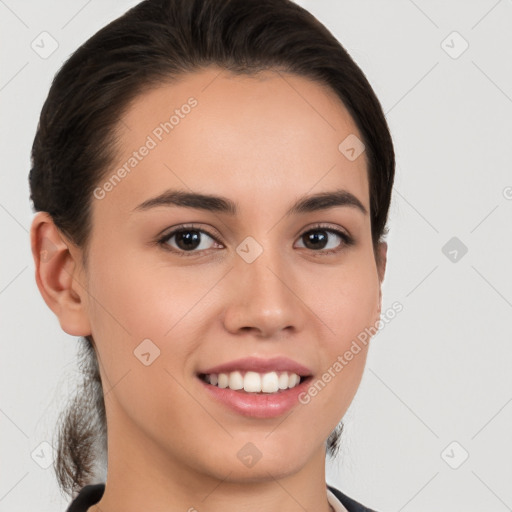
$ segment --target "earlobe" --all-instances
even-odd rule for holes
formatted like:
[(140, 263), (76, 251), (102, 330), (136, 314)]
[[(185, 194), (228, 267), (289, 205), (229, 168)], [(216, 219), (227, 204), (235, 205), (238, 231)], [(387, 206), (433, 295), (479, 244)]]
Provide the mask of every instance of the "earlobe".
[(70, 251), (70, 242), (64, 239), (50, 216), (47, 212), (37, 212), (32, 222), (30, 234), (31, 247), (35, 268), (35, 277), (38, 288), (44, 300), (48, 306), (57, 316), (62, 329), (68, 334), (78, 336), (85, 336), (91, 334), (89, 319), (86, 308), (87, 290), (80, 278), (80, 263), (77, 259), (78, 251)]

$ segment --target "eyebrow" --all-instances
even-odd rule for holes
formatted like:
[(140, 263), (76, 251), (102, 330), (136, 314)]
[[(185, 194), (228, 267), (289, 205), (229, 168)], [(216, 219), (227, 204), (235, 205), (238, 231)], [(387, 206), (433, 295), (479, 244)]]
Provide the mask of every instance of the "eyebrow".
[[(172, 206), (192, 208), (208, 211), (228, 214), (232, 216), (237, 214), (238, 208), (237, 204), (230, 199), (221, 196), (182, 191), (169, 189), (157, 196), (149, 199), (138, 205), (133, 211), (146, 211), (152, 208), (160, 206)], [(365, 215), (368, 213), (366, 208), (356, 196), (346, 190), (340, 189), (330, 192), (323, 192), (301, 197), (292, 205), (286, 213), (287, 216), (295, 214), (300, 214), (309, 213), (330, 208), (343, 206), (355, 208)]]

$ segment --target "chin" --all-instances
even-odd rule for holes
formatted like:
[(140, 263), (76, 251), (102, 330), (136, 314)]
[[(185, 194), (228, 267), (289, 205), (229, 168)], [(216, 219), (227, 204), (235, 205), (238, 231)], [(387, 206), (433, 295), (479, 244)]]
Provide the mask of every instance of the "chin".
[(227, 481), (243, 483), (272, 481), (292, 475), (301, 470), (313, 455), (311, 439), (307, 443), (298, 440), (294, 443), (286, 442), (282, 437), (272, 441), (268, 440), (273, 436), (266, 432), (258, 436), (247, 436), (242, 440), (230, 441), (229, 446), (210, 462), (214, 465), (211, 469), (215, 476)]
[[(284, 460), (277, 461), (273, 460), (266, 460), (261, 459), (252, 467), (245, 467), (241, 464), (234, 464), (226, 465), (225, 472), (220, 475), (215, 476), (227, 482), (236, 483), (256, 483), (273, 482), (290, 476), (301, 470), (302, 466), (299, 462), (294, 463)], [(217, 466), (214, 471), (219, 472), (219, 468)]]

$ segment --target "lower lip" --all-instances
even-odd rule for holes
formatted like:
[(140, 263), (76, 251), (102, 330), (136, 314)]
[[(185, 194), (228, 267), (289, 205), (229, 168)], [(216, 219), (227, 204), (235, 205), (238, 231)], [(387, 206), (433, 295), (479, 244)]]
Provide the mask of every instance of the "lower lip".
[(307, 389), (310, 383), (311, 377), (307, 378), (297, 386), (293, 388), (272, 393), (251, 393), (243, 391), (237, 391), (226, 388), (220, 388), (207, 383), (198, 377), (206, 392), (217, 401), (234, 411), (244, 416), (256, 418), (273, 418), (284, 414), (290, 410), (296, 405), (300, 404), (298, 396)]

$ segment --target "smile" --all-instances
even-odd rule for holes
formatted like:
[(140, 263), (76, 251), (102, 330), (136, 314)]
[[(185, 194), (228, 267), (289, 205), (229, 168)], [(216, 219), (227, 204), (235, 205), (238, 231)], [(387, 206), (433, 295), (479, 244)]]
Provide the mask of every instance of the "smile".
[(222, 389), (228, 388), (235, 391), (241, 391), (249, 393), (277, 393), (287, 389), (291, 389), (299, 385), (301, 381), (301, 377), (297, 373), (283, 371), (279, 372), (273, 371), (265, 373), (260, 373), (253, 371), (233, 371), (228, 373), (221, 373), (201, 374), (200, 377), (205, 382)]

